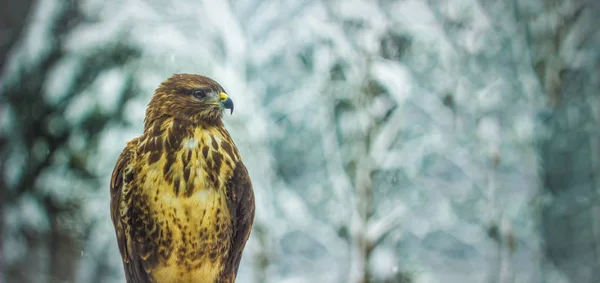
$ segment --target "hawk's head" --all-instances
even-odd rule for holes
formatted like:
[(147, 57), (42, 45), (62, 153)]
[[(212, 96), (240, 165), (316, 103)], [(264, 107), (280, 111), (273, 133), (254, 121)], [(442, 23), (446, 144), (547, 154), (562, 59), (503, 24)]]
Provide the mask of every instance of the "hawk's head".
[(169, 116), (187, 120), (196, 123), (205, 123), (212, 124), (220, 121), (224, 109), (230, 109), (232, 114), (234, 107), (233, 102), (228, 96), (222, 86), (212, 79), (200, 75), (190, 74), (175, 74), (162, 83), (156, 90), (154, 95), (149, 104), (146, 113), (146, 126), (153, 120), (162, 116)]

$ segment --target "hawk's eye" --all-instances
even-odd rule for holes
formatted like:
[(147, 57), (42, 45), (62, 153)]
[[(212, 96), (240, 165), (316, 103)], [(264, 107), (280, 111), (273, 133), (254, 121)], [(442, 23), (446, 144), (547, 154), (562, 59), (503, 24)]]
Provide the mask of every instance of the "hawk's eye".
[(207, 96), (207, 91), (204, 89), (196, 89), (192, 90), (192, 95), (197, 98), (201, 99)]

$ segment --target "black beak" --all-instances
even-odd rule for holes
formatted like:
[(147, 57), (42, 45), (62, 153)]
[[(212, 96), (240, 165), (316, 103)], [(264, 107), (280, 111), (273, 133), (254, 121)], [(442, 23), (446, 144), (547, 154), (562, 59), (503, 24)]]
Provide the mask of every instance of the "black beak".
[(233, 101), (228, 97), (223, 101), (221, 102), (222, 106), (226, 109), (230, 109), (231, 110), (231, 114), (233, 113), (234, 107)]

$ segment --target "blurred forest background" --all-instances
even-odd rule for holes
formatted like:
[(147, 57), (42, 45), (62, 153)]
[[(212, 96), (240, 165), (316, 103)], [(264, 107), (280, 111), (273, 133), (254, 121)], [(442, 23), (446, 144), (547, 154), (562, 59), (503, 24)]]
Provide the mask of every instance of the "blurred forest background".
[(0, 141), (2, 160), (0, 171), (0, 282), (18, 283), (99, 282), (125, 282), (109, 212), (109, 177), (124, 142), (142, 133), (144, 109), (157, 85), (173, 73), (196, 73), (210, 76), (222, 84), (236, 103), (236, 113), (223, 119), (240, 149), (253, 181), (257, 200), (256, 222), (237, 277), (239, 283), (282, 282), (341, 282), (360, 283), (387, 282), (600, 283), (600, 0), (365, 0), (231, 1), (103, 0), (5, 0), (0, 3)]

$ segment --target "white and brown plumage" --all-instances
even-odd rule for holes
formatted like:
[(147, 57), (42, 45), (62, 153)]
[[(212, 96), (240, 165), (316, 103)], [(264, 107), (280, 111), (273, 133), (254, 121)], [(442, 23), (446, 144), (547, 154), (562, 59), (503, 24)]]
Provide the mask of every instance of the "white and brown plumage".
[(177, 73), (159, 86), (147, 108), (143, 135), (127, 143), (116, 164), (111, 181), (111, 217), (114, 225), (128, 283), (209, 282), (234, 282), (245, 244), (250, 234), (254, 216), (254, 196), (251, 182), (238, 150), (221, 120), (224, 108), (233, 110), (233, 103), (218, 83), (204, 76)]

